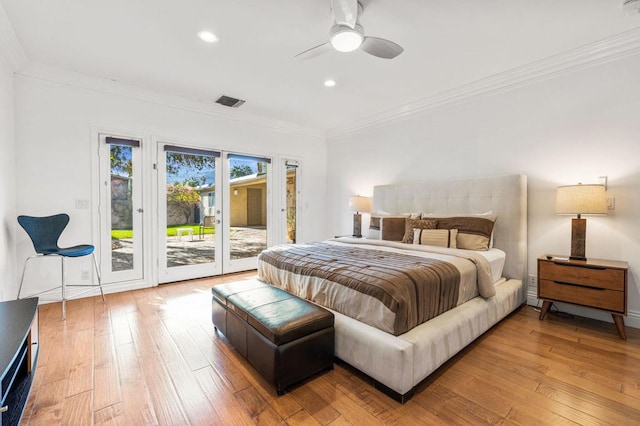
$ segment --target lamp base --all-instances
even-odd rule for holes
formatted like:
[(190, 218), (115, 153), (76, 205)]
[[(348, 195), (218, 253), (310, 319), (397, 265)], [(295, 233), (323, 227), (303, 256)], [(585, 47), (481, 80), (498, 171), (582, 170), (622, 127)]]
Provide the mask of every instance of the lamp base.
[(353, 223), (353, 235), (351, 235), (355, 238), (360, 238), (362, 237), (361, 230), (361, 226), (362, 216), (359, 212), (354, 214)]
[(570, 260), (586, 260), (585, 252), (586, 232), (586, 219), (578, 218), (573, 218), (572, 221), (571, 256), (570, 254)]

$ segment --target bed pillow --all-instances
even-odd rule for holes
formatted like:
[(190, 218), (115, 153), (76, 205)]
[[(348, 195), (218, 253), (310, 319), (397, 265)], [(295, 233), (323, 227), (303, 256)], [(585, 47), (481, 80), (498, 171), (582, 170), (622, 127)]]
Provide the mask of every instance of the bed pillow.
[[(386, 212), (380, 211), (371, 214), (370, 219), (368, 235), (368, 238), (377, 240), (384, 239), (382, 233), (383, 219), (389, 218), (398, 219), (402, 220), (403, 230), (404, 233), (404, 221), (405, 217), (403, 215), (393, 214)], [(402, 236), (396, 241), (400, 241)]]
[(386, 217), (382, 218), (381, 223), (381, 239), (389, 241), (402, 241), (405, 233), (406, 222), (409, 220), (406, 217), (402, 216), (400, 217)]
[(423, 245), (427, 245), (450, 248), (457, 248), (457, 239), (458, 229), (419, 229), (415, 228), (414, 233), (413, 244)]
[(405, 243), (412, 244), (414, 235), (414, 229), (436, 229), (437, 225), (437, 221), (434, 219), (410, 219), (406, 220), (404, 236), (403, 235), (402, 242)]
[(464, 249), (483, 251), (489, 250), (493, 229), (497, 216), (491, 212), (480, 214), (444, 215), (431, 214), (424, 215), (422, 216), (437, 220), (437, 229), (458, 229), (457, 242), (457, 248)]
[(404, 216), (410, 219), (421, 219), (422, 213), (418, 212), (415, 212), (411, 213), (402, 213), (402, 216)]

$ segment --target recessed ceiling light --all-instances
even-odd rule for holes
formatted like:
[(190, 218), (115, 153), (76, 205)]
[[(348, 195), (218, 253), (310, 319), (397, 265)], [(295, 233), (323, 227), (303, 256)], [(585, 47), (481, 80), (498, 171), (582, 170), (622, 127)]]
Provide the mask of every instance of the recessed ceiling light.
[(197, 33), (198, 37), (202, 40), (206, 42), (213, 43), (218, 41), (219, 40), (217, 36), (211, 32), (206, 30), (204, 30)]
[(336, 84), (337, 83), (333, 80), (329, 79), (324, 82), (324, 85), (327, 87), (334, 87)]

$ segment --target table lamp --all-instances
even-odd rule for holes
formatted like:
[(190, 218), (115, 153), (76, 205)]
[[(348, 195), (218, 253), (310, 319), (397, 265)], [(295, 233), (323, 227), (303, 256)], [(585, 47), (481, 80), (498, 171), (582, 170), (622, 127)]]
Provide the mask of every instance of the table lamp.
[(575, 214), (578, 216), (572, 220), (571, 254), (569, 259), (576, 260), (586, 260), (585, 253), (586, 231), (586, 219), (581, 218), (581, 214), (598, 215), (607, 215), (607, 205), (605, 187), (604, 185), (589, 184), (579, 184), (577, 185), (558, 186), (556, 193), (556, 206), (555, 210), (556, 214)]
[(353, 220), (353, 237), (358, 238), (362, 238), (361, 229), (361, 221), (362, 217), (361, 212), (369, 213), (371, 210), (371, 199), (368, 197), (360, 196), (356, 195), (349, 198), (349, 202), (350, 210), (355, 212)]

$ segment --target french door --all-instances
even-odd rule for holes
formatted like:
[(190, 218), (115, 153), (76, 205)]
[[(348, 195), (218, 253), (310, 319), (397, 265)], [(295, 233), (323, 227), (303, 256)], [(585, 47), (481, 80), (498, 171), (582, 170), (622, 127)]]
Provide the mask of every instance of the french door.
[(296, 243), (298, 236), (298, 226), (299, 214), (300, 174), (299, 170), (300, 166), (299, 161), (283, 159), (284, 179), (284, 187), (281, 212), (284, 213), (282, 220), (281, 228), (285, 230), (284, 238), (287, 243)]
[(270, 158), (234, 153), (224, 153), (223, 158), (225, 162), (223, 185), (224, 190), (223, 197), (224, 208), (223, 235), (224, 240), (223, 249), (224, 262), (223, 269), (224, 273), (244, 271), (257, 268), (257, 255), (267, 247), (267, 238), (269, 226), (272, 220), (269, 216), (271, 195), (271, 175), (270, 170), (271, 162)]
[(101, 248), (100, 253), (101, 277), (103, 283), (110, 283), (139, 280), (143, 278), (143, 204), (141, 139), (130, 137), (99, 134), (99, 146), (98, 150), (100, 190), (99, 194), (100, 234)]
[(246, 270), (255, 269), (257, 256), (267, 245), (269, 185), (269, 169), (271, 159), (159, 142), (158, 147), (158, 258), (159, 282), (164, 283)]
[(158, 151), (158, 202), (159, 282), (163, 283), (214, 275), (222, 273), (222, 260), (221, 251), (222, 235), (216, 222), (221, 220), (221, 192), (216, 190), (216, 183), (221, 181), (220, 152), (183, 146), (160, 143)]

